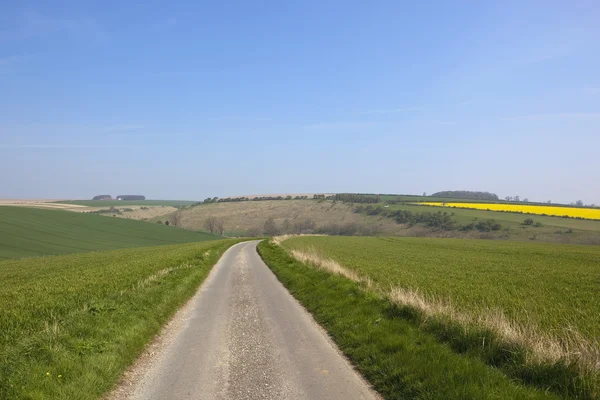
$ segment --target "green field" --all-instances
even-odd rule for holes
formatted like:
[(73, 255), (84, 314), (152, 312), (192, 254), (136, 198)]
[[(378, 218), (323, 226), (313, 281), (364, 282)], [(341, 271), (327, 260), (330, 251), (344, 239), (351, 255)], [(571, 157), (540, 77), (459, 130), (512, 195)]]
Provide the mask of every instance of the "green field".
[(232, 240), (221, 240), (195, 244), (183, 244), (47, 257), (0, 261), (0, 383), (0, 399), (95, 399), (112, 387), (124, 369), (137, 358), (146, 344), (184, 301), (193, 295), (214, 264), (225, 250), (238, 241)]
[(91, 251), (192, 242), (219, 239), (213, 235), (185, 230), (152, 223), (58, 210), (54, 210), (7, 206), (0, 206), (0, 259), (62, 254)]
[[(541, 387), (550, 387), (560, 394), (595, 398), (599, 387), (597, 366), (600, 361), (600, 314), (597, 309), (600, 302), (600, 247), (591, 246), (561, 245), (496, 241), (414, 238), (303, 237), (283, 241), (284, 247), (335, 260), (348, 269), (368, 278), (387, 294), (393, 286), (415, 294), (431, 305), (442, 304), (441, 313), (448, 313), (449, 325), (429, 327), (441, 340), (456, 344), (465, 351), (474, 352), (488, 363), (502, 368), (510, 376)], [(499, 332), (497, 325), (490, 324), (499, 313), (503, 316), (500, 320), (509, 322), (508, 327), (519, 327), (524, 333), (515, 340), (514, 356), (500, 363), (496, 359), (506, 343), (501, 342), (509, 336), (506, 332)], [(451, 330), (454, 323), (460, 326), (475, 325), (492, 334), (487, 342), (488, 349), (468, 330)], [(557, 343), (562, 346), (558, 352), (543, 352), (544, 346)], [(421, 324), (431, 324), (426, 315)], [(581, 375), (574, 372), (580, 367), (585, 370)], [(539, 344), (543, 350), (531, 350)], [(566, 354), (570, 351), (581, 354)]]
[(346, 278), (295, 260), (282, 248), (266, 241), (259, 244), (259, 251), (263, 259), (293, 296), (311, 313), (319, 324), (324, 327), (340, 349), (383, 398), (393, 400), (412, 399), (555, 399), (559, 397), (543, 389), (539, 389), (522, 384), (507, 376), (499, 368), (491, 368), (481, 359), (440, 341), (436, 336), (426, 331), (421, 323), (415, 319), (415, 313), (390, 303), (386, 298), (362, 285)]
[(90, 207), (108, 207), (113, 206), (117, 207), (138, 206), (167, 206), (178, 207), (189, 206), (198, 203), (197, 201), (177, 200), (128, 200), (124, 201), (116, 200), (67, 200), (63, 201), (57, 201), (53, 203), (78, 205)]

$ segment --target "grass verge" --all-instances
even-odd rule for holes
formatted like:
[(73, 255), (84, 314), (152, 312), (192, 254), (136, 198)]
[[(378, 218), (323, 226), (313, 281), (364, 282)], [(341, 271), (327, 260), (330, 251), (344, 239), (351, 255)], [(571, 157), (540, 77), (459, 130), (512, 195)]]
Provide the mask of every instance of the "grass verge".
[(192, 296), (224, 251), (240, 240), (221, 240), (202, 243), (164, 246), (5, 261), (0, 261), (0, 399), (94, 399), (111, 389), (124, 369), (138, 357), (146, 344), (183, 303)]
[(282, 248), (266, 240), (259, 245), (259, 253), (278, 278), (329, 333), (338, 346), (378, 392), (388, 399), (418, 398), (423, 399), (507, 399), (545, 399), (558, 397), (544, 390), (525, 386), (513, 381), (498, 369), (489, 367), (478, 357), (467, 352), (461, 354), (431, 333), (423, 330), (411, 315), (411, 310), (394, 304), (376, 292), (367, 290), (365, 284), (306, 265), (294, 259)]

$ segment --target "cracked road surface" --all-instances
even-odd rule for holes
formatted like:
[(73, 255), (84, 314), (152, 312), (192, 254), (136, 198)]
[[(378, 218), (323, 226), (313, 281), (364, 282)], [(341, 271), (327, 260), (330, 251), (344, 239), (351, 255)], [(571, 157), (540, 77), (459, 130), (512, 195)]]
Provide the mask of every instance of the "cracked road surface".
[(108, 398), (113, 399), (279, 399), (375, 399), (379, 398), (353, 369), (311, 317), (278, 281), (256, 252), (257, 241), (236, 244), (226, 252), (192, 300), (181, 309), (151, 349), (125, 376), (124, 381)]

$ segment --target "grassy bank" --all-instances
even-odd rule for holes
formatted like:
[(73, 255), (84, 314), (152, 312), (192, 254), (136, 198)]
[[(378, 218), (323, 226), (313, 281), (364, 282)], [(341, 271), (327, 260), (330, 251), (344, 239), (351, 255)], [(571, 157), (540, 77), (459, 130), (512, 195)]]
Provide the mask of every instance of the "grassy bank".
[(139, 221), (129, 220), (58, 210), (5, 206), (0, 206), (0, 259), (63, 254), (114, 249), (216, 240), (218, 236)]
[(392, 302), (409, 310), (409, 319), (458, 351), (476, 356), (488, 364), (501, 369), (509, 376), (568, 397), (594, 398), (598, 396), (599, 378), (597, 369), (600, 358), (600, 318), (597, 307), (600, 302), (600, 247), (487, 241), (414, 238), (300, 237), (284, 241), (283, 246), (314, 263), (329, 267), (324, 261), (333, 261), (356, 280), (369, 282)]
[(450, 347), (440, 342), (436, 336), (421, 329), (411, 316), (409, 311), (391, 303), (376, 292), (365, 290), (365, 286), (347, 278), (301, 263), (291, 257), (281, 247), (263, 241), (259, 246), (260, 254), (279, 279), (329, 333), (340, 348), (378, 392), (388, 399), (426, 398), (431, 399), (545, 399), (558, 397), (544, 391), (515, 383), (499, 370), (488, 366), (477, 357), (469, 354), (460, 354)]
[(185, 301), (192, 296), (223, 252), (237, 241), (231, 240), (221, 240), (197, 244), (186, 244), (47, 257), (0, 261), (0, 399), (95, 399), (112, 387), (124, 369), (136, 359), (147, 342)]

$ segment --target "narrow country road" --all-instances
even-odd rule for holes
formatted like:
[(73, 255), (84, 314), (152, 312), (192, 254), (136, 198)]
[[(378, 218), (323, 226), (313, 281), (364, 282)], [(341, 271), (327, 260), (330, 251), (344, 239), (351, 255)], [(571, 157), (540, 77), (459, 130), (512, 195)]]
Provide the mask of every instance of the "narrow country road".
[(257, 241), (237, 244), (226, 252), (190, 303), (180, 311), (154, 349), (154, 353), (143, 357), (128, 375), (126, 381), (108, 398), (113, 399), (319, 399), (374, 399), (378, 397), (340, 354), (321, 329), (278, 281), (256, 252)]

